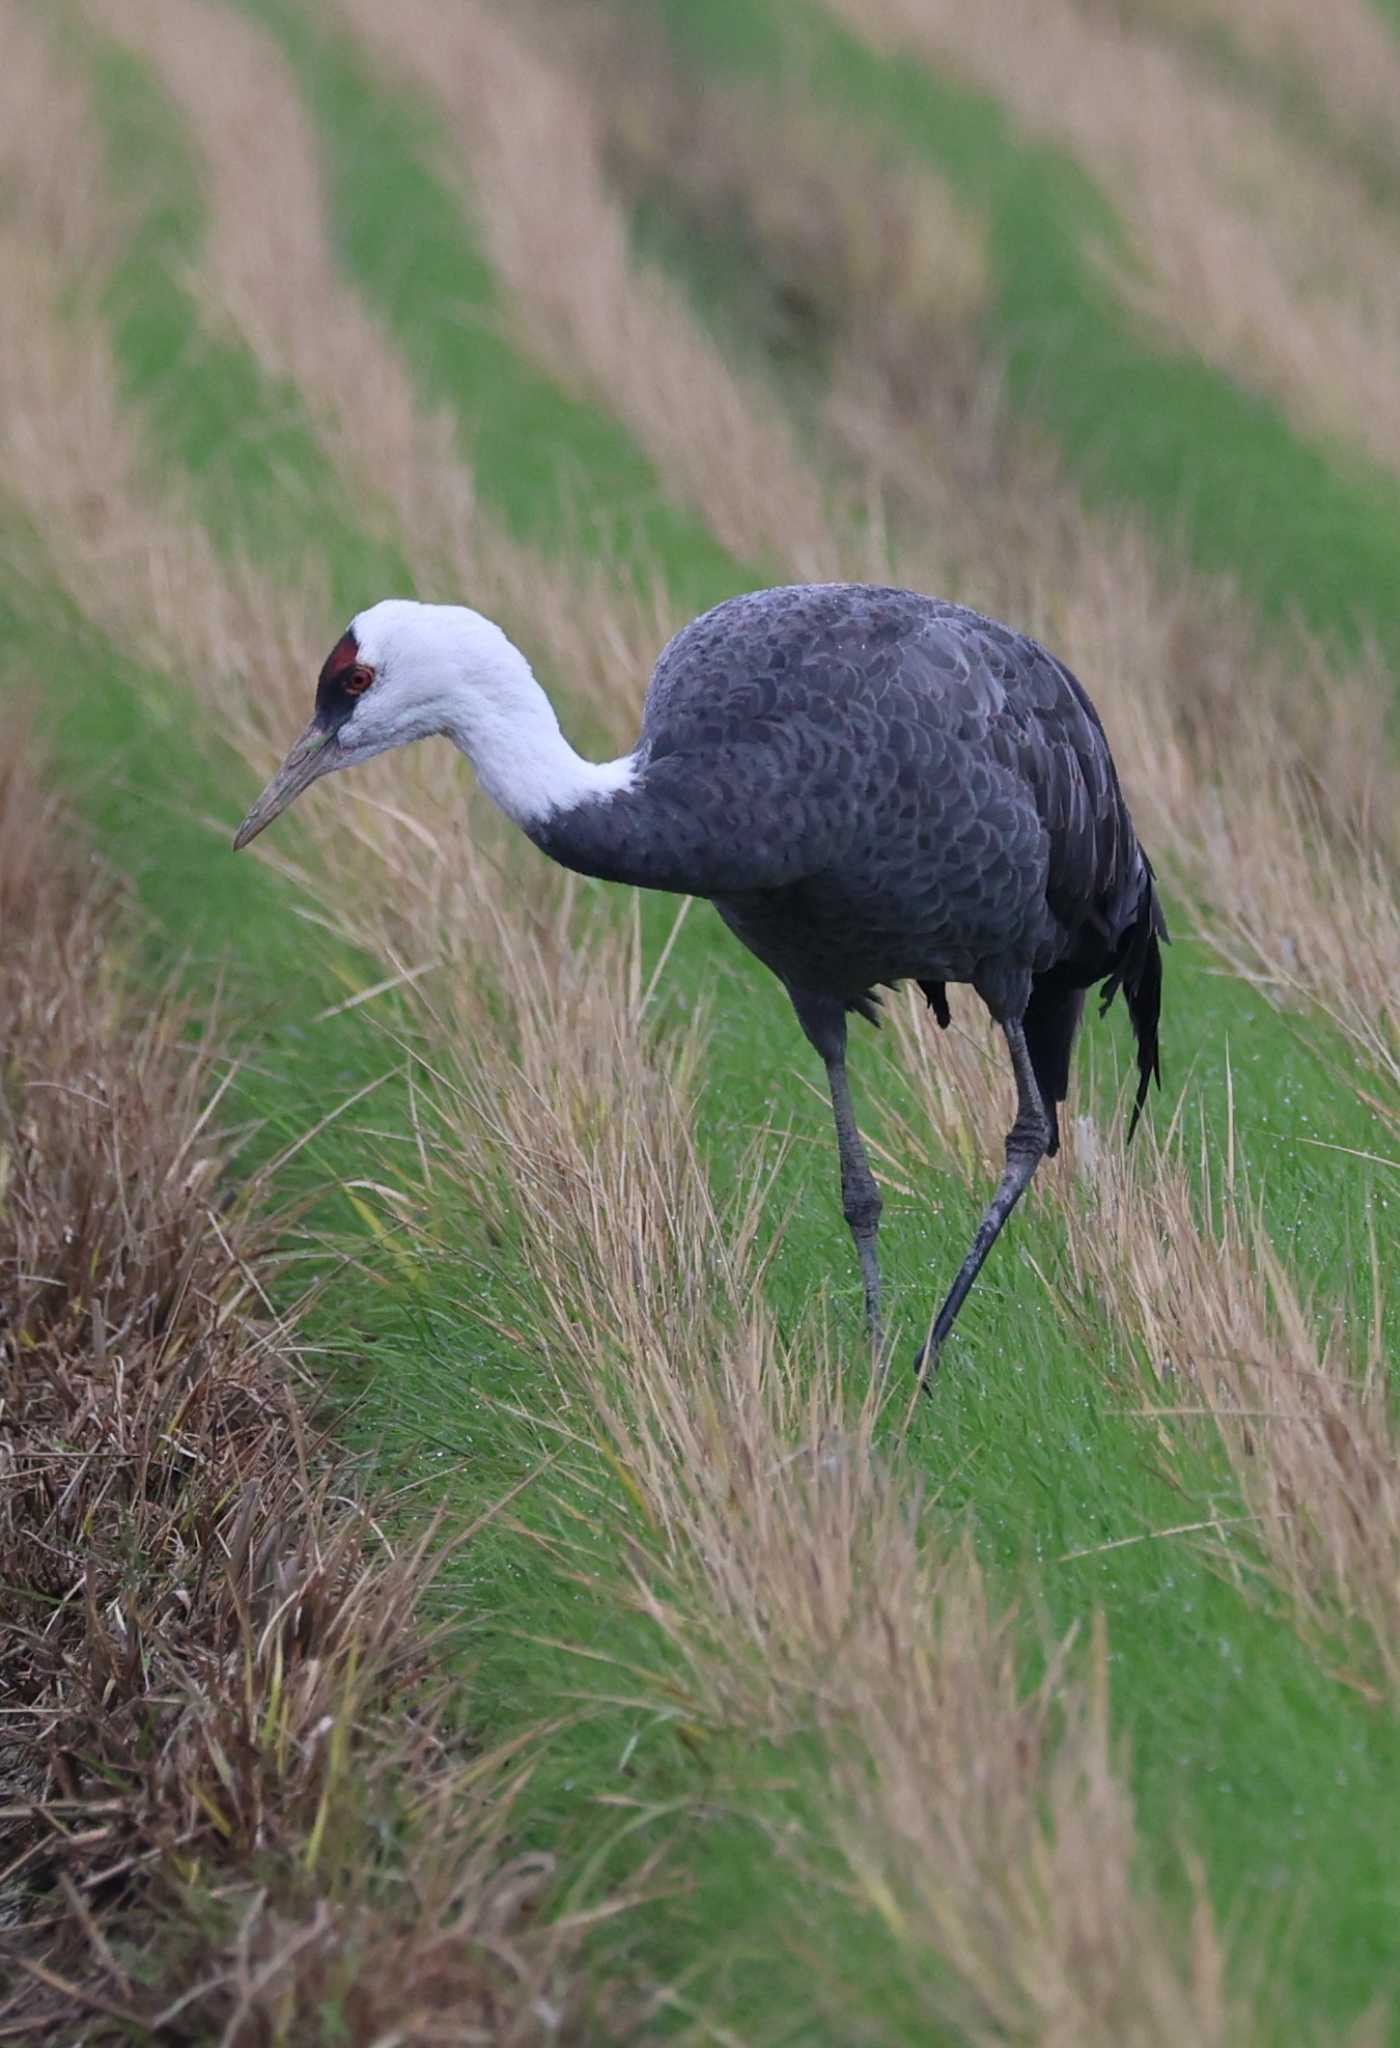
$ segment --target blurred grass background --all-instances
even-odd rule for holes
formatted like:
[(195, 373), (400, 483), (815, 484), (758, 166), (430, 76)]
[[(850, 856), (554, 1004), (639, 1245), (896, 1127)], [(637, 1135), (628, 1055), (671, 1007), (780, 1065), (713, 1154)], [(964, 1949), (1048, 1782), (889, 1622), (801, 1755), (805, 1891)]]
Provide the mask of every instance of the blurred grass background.
[[(473, 1618), (471, 1716), (483, 1746), (559, 1716), (511, 1825), (560, 1855), (560, 1909), (586, 1911), (666, 1857), (647, 1902), (597, 1924), (595, 1968), (671, 1987), (651, 2025), (714, 2040), (921, 2039), (1055, 2038), (1050, 1993), (1015, 2028), (951, 1997), (961, 1964), (849, 1872), (824, 1887), (790, 1840), (826, 1862), (831, 1751), (798, 1711), (785, 1732), (703, 1714), (672, 1636), (616, 1582), (615, 1552), (667, 1544), (560, 1333), (507, 1149), (489, 1174), (452, 1165), (453, 1105), (529, 1068), (518, 983), (500, 983), (494, 941), (553, 978), (554, 1056), (586, 1140), (608, 1097), (569, 1026), (571, 979), (627, 938), (634, 907), (588, 885), (567, 893), (501, 837), (453, 761), (319, 790), (265, 865), (232, 862), (226, 836), (349, 612), (392, 590), (479, 603), (530, 652), (581, 742), (624, 745), (650, 656), (674, 624), (729, 591), (794, 574), (887, 573), (1002, 612), (1052, 638), (1107, 710), (1145, 698), (1216, 747), (1186, 798), (1141, 744), (1126, 760), (1130, 800), (1174, 834), (1163, 1127), (1177, 1098), (1206, 1241), (1235, 1202), (1266, 1230), (1339, 1372), (1395, 1320), (1374, 1289), (1394, 1239), (1394, 1069), (1363, 1058), (1317, 996), (1220, 947), (1220, 908), (1238, 882), (1191, 822), (1232, 804), (1296, 740), (1312, 829), (1394, 882), (1392, 665), (1400, 629), (1400, 480), (1359, 394), (1338, 386), (1331, 336), (1393, 378), (1400, 335), (1360, 239), (1396, 245), (1396, 135), (1357, 84), (1376, 21), (1348, 0), (1322, 63), (1289, 5), (1057, 0), (1036, 31), (1102, 83), (1104, 133), (1135, 76), (1266, 124), (1275, 157), (1207, 163), (1221, 220), (1161, 154), (1085, 162), (1021, 76), (1042, 61), (1022, 8), (975, 38), (952, 5), (634, 0), (589, 9), (203, 0), (6, 1), (7, 32), (30, 66), (3, 149), (5, 259), (30, 354), (10, 359), (2, 563), (6, 690), (34, 704), (104, 857), (135, 883), (149, 939), (132, 977), (171, 970), (235, 1020), (251, 1165), (383, 1079), (286, 1169), (310, 1202), (307, 1249), (334, 1271), (310, 1322), (354, 1439), (471, 1518), (547, 1457), (550, 1477), (452, 1563), (438, 1590)], [(933, 1404), (880, 1421), (879, 1446), (934, 1551), (968, 1535), (1029, 1687), (1102, 1616), (1113, 1756), (1136, 1814), (1131, 1879), (1174, 1922), (1207, 1898), (1260, 2039), (1388, 2038), (1397, 1893), (1395, 1700), (1348, 1643), (1352, 1604), (1333, 1587), (1336, 1641), (1304, 1628), (1248, 1535), (1249, 1502), (1220, 1438), (1126, 1320), (1081, 1283), (1067, 1246), (1089, 1197), (1069, 1168), (1000, 1248)], [(639, 1031), (665, 1048), (703, 1022), (693, 1125), (718, 1214), (744, 1211), (757, 1140), (776, 1165), (756, 1222), (765, 1306), (782, 1333), (828, 1331), (853, 1401), (867, 1381), (825, 1110), (779, 989), (727, 944), (709, 911), (638, 905)], [(941, 1155), (900, 1033), (859, 1046), (861, 1099), (892, 1183), (883, 1236), (904, 1359), (979, 1207), (979, 1127)], [(1269, 346), (1227, 326), (1211, 252), (1227, 228), (1272, 263)], [(1081, 1106), (1109, 1128), (1117, 1023), (1090, 1029)], [(1167, 2038), (1157, 2008), (1116, 1985), (1098, 2039)], [(448, 1074), (429, 1175), (419, 1094)], [(1342, 211), (1320, 225), (1298, 202), (1322, 175)], [(1272, 937), (1307, 952), (1306, 901)], [(1324, 291), (1311, 264), (1319, 233), (1336, 262)]]

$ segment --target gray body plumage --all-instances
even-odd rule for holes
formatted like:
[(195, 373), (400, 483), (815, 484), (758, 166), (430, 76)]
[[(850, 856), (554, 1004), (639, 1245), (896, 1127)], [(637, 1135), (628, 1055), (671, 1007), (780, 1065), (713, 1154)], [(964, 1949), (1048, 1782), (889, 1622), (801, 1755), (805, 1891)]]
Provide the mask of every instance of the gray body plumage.
[(1098, 716), (1074, 676), (1037, 642), (969, 609), (906, 591), (856, 585), (811, 585), (758, 592), (729, 600), (685, 627), (661, 654), (646, 699), (635, 789), (553, 820), (535, 835), (550, 854), (590, 873), (710, 897), (730, 927), (789, 987), (838, 997), (855, 1008), (882, 982), (971, 982), (997, 1019), (1025, 1011), (1034, 978), (1049, 975), (1081, 989), (1113, 971), (1126, 935), (1148, 910), (1151, 884)]

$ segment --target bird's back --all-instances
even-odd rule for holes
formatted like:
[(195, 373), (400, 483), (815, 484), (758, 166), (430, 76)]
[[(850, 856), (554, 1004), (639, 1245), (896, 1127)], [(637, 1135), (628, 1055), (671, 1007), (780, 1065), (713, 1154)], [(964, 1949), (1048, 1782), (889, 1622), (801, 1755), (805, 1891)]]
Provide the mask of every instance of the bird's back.
[[(757, 891), (714, 891), (741, 936), (789, 980), (870, 982), (912, 976), (983, 981), (997, 959), (1031, 972), (1081, 969), (1085, 982), (1109, 971), (1113, 949), (1135, 909), (1145, 870), (1100, 721), (1077, 679), (1037, 642), (967, 608), (900, 589), (840, 584), (786, 587), (731, 599), (687, 626), (662, 653), (646, 700), (641, 745), (647, 780), (656, 786), (689, 778), (696, 804), (713, 803), (715, 824), (753, 845)], [(776, 893), (769, 888), (769, 834), (800, 855)]]

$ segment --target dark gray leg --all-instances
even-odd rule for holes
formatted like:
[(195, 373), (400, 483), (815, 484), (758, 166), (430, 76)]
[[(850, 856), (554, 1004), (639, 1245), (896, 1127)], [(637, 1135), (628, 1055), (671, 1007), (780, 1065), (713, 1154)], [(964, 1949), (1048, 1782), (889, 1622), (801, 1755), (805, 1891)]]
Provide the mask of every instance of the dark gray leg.
[(840, 1162), (843, 1212), (857, 1251), (864, 1288), (867, 1330), (878, 1339), (881, 1326), (881, 1287), (877, 1253), (878, 1226), (883, 1204), (858, 1130), (846, 1072), (847, 1025), (844, 1006), (829, 999), (817, 999), (793, 993), (793, 1002), (803, 1029), (825, 1064), (834, 1113)]
[(1050, 1142), (1051, 1127), (1036, 1083), (1021, 1021), (1003, 1023), (1017, 1080), (1017, 1114), (1006, 1142), (1007, 1166), (979, 1227), (972, 1246), (936, 1318), (930, 1339), (916, 1359), (916, 1371), (926, 1389), (928, 1369), (936, 1366), (940, 1350), (971, 1287), (1003, 1225), (1031, 1179)]
[(881, 1331), (881, 1284), (877, 1252), (877, 1233), (883, 1205), (857, 1126), (843, 1057), (827, 1063), (828, 1081), (832, 1098), (841, 1168), (843, 1212), (856, 1248), (864, 1286), (866, 1327), (872, 1337), (879, 1338)]

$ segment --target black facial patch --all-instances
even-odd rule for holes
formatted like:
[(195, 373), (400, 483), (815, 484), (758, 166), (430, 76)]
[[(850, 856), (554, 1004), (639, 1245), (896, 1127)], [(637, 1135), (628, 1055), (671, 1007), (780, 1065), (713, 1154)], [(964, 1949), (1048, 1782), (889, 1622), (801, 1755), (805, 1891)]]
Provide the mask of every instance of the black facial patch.
[(321, 731), (334, 734), (350, 717), (364, 685), (356, 686), (360, 666), (358, 645), (353, 630), (347, 629), (326, 658), (318, 679), (313, 724)]

